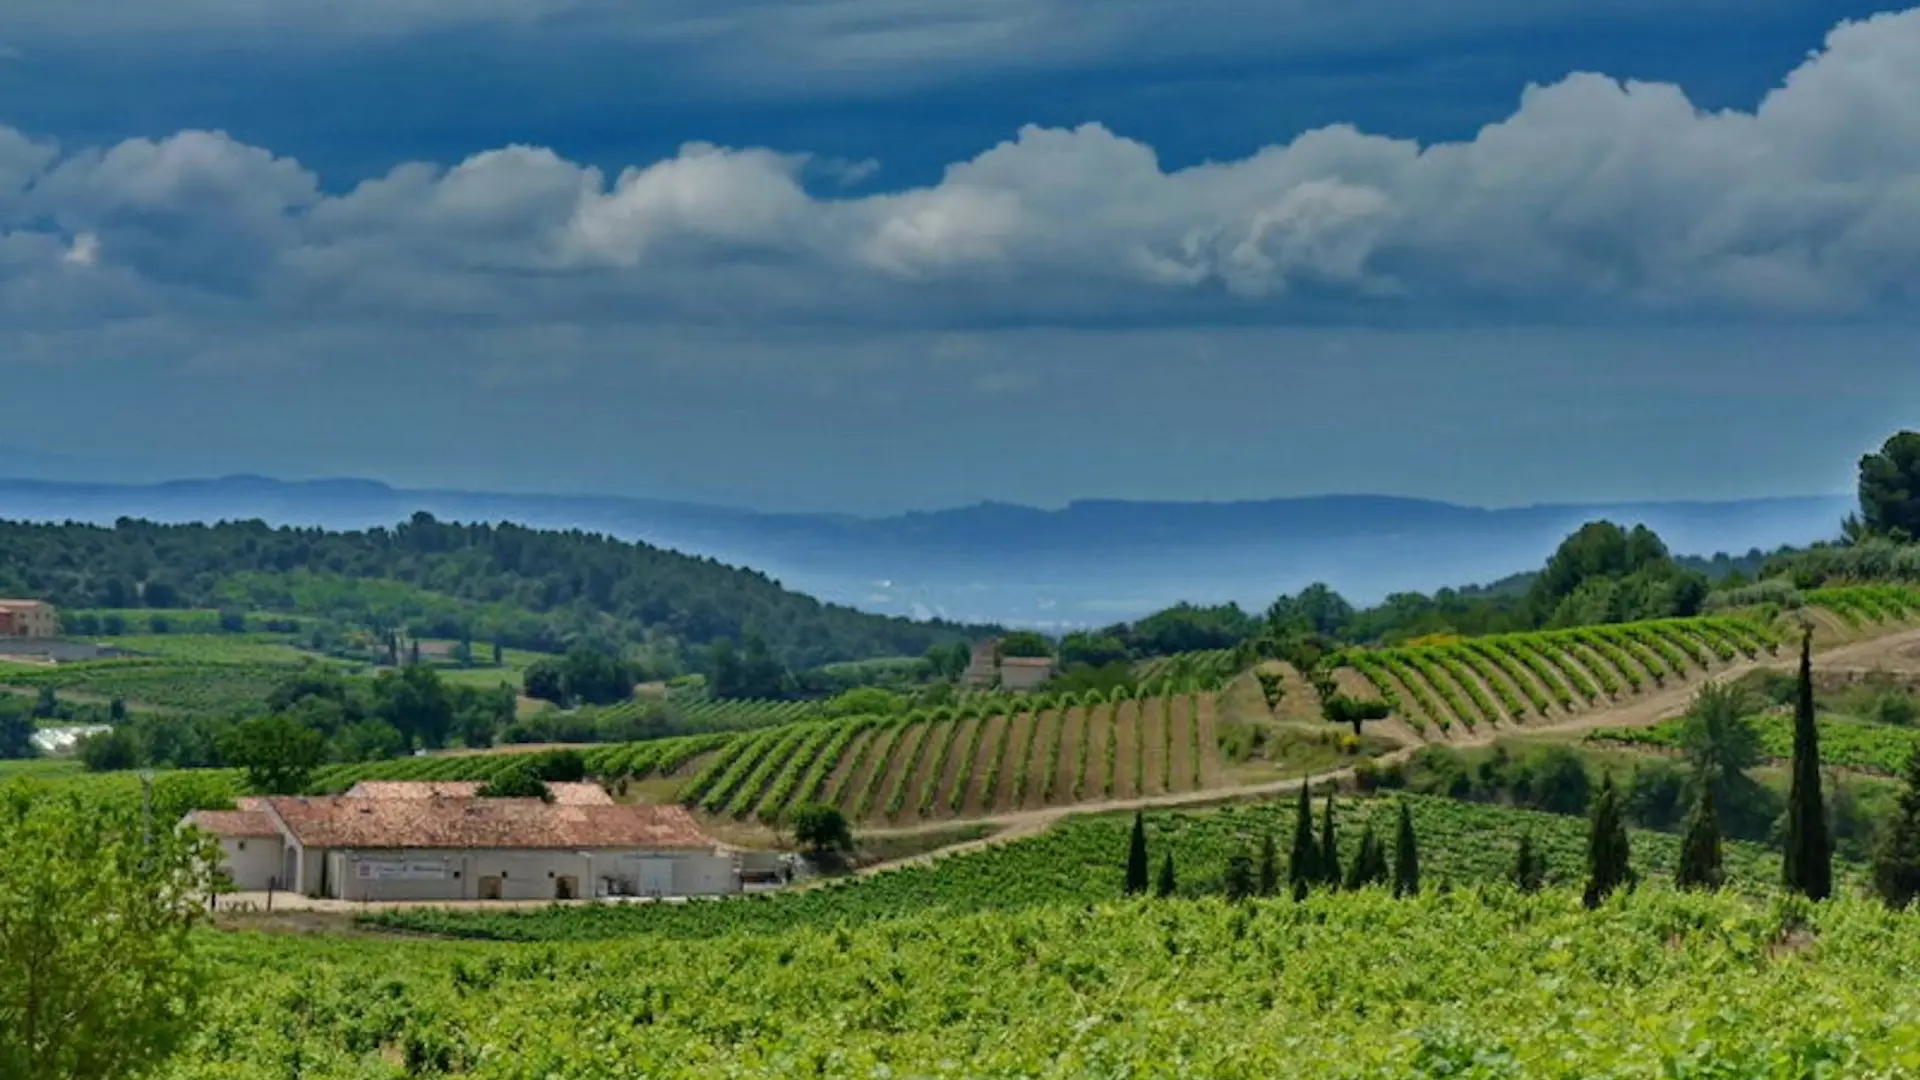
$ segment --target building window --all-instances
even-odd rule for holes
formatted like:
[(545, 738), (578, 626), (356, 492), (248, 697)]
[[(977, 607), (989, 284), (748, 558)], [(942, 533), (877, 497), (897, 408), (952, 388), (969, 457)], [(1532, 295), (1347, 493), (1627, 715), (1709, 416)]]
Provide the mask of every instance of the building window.
[(246, 844), (244, 840), (236, 841), (236, 851), (246, 851)]

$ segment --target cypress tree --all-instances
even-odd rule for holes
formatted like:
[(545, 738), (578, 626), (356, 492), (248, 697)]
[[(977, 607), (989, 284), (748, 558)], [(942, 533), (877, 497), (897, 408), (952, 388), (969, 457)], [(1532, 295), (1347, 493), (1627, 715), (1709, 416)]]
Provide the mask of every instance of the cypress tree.
[(1717, 819), (1712, 782), (1698, 783), (1700, 793), (1688, 823), (1675, 880), (1677, 886), (1684, 889), (1719, 889), (1724, 881), (1720, 831)]
[(1289, 879), (1295, 901), (1304, 899), (1308, 891), (1319, 880), (1318, 851), (1313, 835), (1309, 787), (1303, 779), (1299, 791), (1294, 834), (1290, 856)]
[(1262, 896), (1272, 896), (1277, 894), (1279, 875), (1276, 847), (1271, 833), (1263, 834), (1257, 870), (1257, 893)]
[(1513, 883), (1523, 893), (1536, 893), (1544, 884), (1545, 859), (1535, 851), (1530, 833), (1523, 833), (1519, 842), (1513, 874)]
[(1811, 673), (1811, 630), (1803, 632), (1797, 701), (1795, 713), (1791, 781), (1787, 810), (1784, 876), (1786, 887), (1817, 901), (1830, 897), (1832, 889), (1832, 846), (1821, 789), (1820, 765)]
[(1420, 877), (1416, 839), (1407, 801), (1400, 800), (1394, 863), (1394, 896), (1399, 897), (1415, 896), (1420, 892)]
[(1223, 879), (1224, 890), (1227, 898), (1233, 901), (1243, 900), (1252, 896), (1256, 888), (1255, 871), (1253, 859), (1243, 853), (1232, 855), (1229, 859)]
[(1126, 895), (1139, 895), (1148, 890), (1150, 869), (1143, 815), (1137, 810), (1130, 839), (1126, 865), (1125, 890)]
[(1889, 824), (1874, 854), (1872, 870), (1874, 888), (1886, 904), (1896, 909), (1905, 909), (1920, 897), (1920, 748), (1909, 756), (1905, 769), (1906, 790), (1901, 795), (1894, 818)]
[(1164, 853), (1155, 889), (1155, 895), (1161, 898), (1169, 898), (1175, 895), (1177, 888), (1174, 865), (1171, 852)]
[(1324, 808), (1319, 865), (1321, 882), (1332, 888), (1338, 888), (1342, 883), (1341, 863), (1335, 834), (1334, 801), (1334, 792), (1329, 790)]
[(1630, 850), (1616, 790), (1609, 775), (1604, 778), (1600, 794), (1594, 805), (1588, 845), (1589, 878), (1583, 898), (1587, 908), (1596, 908), (1615, 890), (1631, 883)]
[(1390, 877), (1383, 846), (1378, 840), (1369, 822), (1364, 828), (1355, 859), (1347, 872), (1345, 887), (1351, 890), (1386, 883)]

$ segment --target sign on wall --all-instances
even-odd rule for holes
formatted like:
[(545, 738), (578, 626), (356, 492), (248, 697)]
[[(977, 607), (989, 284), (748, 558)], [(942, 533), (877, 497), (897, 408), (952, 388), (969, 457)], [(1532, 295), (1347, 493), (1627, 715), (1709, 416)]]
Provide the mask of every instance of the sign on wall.
[(443, 860), (357, 860), (353, 866), (356, 880), (444, 880), (449, 874), (448, 864)]

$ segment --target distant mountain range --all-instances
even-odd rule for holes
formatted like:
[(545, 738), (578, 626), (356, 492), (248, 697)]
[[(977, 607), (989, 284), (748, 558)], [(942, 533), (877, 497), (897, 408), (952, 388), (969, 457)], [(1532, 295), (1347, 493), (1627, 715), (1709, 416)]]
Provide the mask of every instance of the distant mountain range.
[(870, 519), (832, 514), (774, 513), (647, 499), (399, 489), (367, 480), (280, 481), (251, 475), (141, 485), (0, 479), (0, 519), (110, 523), (121, 516), (171, 522), (259, 519), (278, 524), (354, 529), (395, 523), (421, 511), (447, 521), (512, 521), (536, 527), (596, 531), (759, 569), (806, 593), (878, 612), (1050, 627), (1106, 624), (1185, 600), (1263, 606), (1275, 596), (1323, 580), (1357, 602), (1372, 602), (1391, 592), (1486, 582), (1539, 566), (1563, 537), (1585, 521), (1601, 518), (1655, 528), (1677, 554), (1741, 553), (1832, 538), (1853, 502), (1843, 496), (1481, 509), (1422, 499), (1344, 495), (1226, 503), (1082, 501), (1054, 511), (999, 503)]

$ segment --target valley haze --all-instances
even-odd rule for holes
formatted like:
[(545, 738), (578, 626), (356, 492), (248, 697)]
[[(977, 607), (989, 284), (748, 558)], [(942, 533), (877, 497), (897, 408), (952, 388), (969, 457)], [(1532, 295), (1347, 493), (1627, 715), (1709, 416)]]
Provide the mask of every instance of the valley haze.
[(1570, 531), (1597, 517), (1654, 528), (1676, 554), (1742, 553), (1832, 539), (1853, 497), (1823, 495), (1718, 501), (1564, 504), (1487, 509), (1411, 497), (1332, 495), (1235, 502), (1082, 500), (1054, 510), (998, 503), (880, 517), (817, 513), (784, 513), (631, 497), (522, 494), (399, 488), (369, 479), (282, 481), (252, 475), (141, 484), (0, 480), (0, 519), (108, 523), (122, 517), (174, 523), (259, 519), (273, 525), (358, 529), (396, 524), (421, 511), (449, 522), (509, 521), (541, 529), (584, 529), (750, 567), (817, 598), (876, 612), (1054, 629), (1104, 625), (1136, 618), (1178, 602), (1238, 602), (1257, 611), (1277, 596), (1322, 580), (1357, 603), (1373, 603), (1391, 593), (1486, 583), (1539, 566)]

